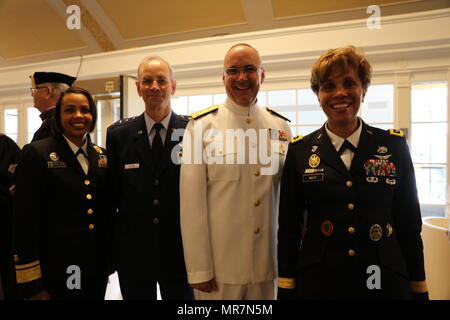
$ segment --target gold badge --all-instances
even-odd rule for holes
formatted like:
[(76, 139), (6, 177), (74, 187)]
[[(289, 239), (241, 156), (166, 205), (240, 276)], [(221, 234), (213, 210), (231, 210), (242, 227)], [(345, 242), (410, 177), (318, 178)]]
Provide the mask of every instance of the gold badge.
[(387, 153), (388, 150), (387, 147), (383, 146), (378, 146), (377, 152), (381, 154)]
[(316, 168), (320, 163), (320, 159), (318, 155), (314, 154), (310, 156), (309, 160), (309, 164), (311, 168)]
[(58, 161), (59, 159), (59, 157), (56, 152), (51, 152), (49, 156), (52, 161)]
[(99, 146), (95, 145), (94, 146), (93, 145), (94, 149), (98, 152), (96, 153), (103, 154), (103, 152), (101, 148)]
[(392, 235), (393, 231), (393, 227), (389, 224), (386, 225), (387, 233), (387, 237), (390, 237)]
[(373, 225), (372, 225), (369, 231), (369, 235), (371, 240), (376, 242), (380, 240), (382, 236), (382, 229), (380, 225), (379, 224), (375, 224)]

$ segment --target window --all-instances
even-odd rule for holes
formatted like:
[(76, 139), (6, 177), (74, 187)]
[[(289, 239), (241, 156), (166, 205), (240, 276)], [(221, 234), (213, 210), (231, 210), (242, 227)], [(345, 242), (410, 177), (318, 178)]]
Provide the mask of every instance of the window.
[(34, 134), (40, 127), (42, 123), (42, 119), (39, 117), (40, 113), (35, 107), (28, 107), (27, 110), (27, 143), (30, 143), (32, 139)]
[(18, 143), (18, 109), (5, 109), (4, 112), (4, 133), (17, 143)]
[(419, 198), (421, 204), (426, 204), (441, 205), (446, 203), (447, 167), (447, 82), (432, 82), (430, 83), (419, 83), (413, 84), (412, 88), (411, 103), (412, 101), (411, 152), (415, 169)]
[(390, 84), (383, 84), (379, 85), (371, 85), (368, 89), (363, 103), (360, 108), (359, 116), (368, 124), (383, 129), (389, 129), (394, 128), (394, 85)]

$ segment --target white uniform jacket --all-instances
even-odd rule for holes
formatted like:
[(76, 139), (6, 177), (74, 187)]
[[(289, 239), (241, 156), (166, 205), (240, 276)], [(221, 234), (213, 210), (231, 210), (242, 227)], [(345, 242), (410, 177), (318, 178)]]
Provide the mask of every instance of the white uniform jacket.
[(246, 284), (274, 280), (276, 276), (276, 240), (279, 198), (279, 189), (281, 174), (287, 151), (287, 147), (291, 134), (290, 127), (284, 118), (270, 109), (256, 106), (242, 107), (227, 99), (222, 105), (209, 108), (192, 115), (193, 119), (189, 122), (184, 136), (180, 183), (180, 217), (185, 259), (189, 283), (198, 283), (208, 281), (214, 277), (218, 282), (232, 284)]

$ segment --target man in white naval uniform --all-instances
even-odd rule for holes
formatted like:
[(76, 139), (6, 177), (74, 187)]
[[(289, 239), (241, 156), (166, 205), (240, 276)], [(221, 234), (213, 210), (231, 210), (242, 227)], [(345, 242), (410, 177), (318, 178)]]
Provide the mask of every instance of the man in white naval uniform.
[(258, 52), (248, 44), (239, 44), (230, 48), (225, 57), (223, 79), (228, 98), (222, 105), (214, 106), (194, 114), (186, 129), (183, 145), (183, 159), (180, 176), (180, 216), (185, 259), (189, 283), (194, 288), (197, 299), (223, 299), (227, 300), (242, 299), (274, 299), (274, 280), (277, 276), (276, 263), (276, 239), (280, 177), (287, 150), (287, 145), (291, 135), (290, 128), (285, 118), (269, 108), (258, 107), (256, 97), (265, 75)]

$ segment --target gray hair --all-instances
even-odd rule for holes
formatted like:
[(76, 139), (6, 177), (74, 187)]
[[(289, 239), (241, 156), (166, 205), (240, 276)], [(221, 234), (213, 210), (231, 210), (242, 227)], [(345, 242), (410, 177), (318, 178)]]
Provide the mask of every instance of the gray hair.
[(142, 66), (149, 62), (149, 61), (156, 60), (157, 60), (166, 64), (168, 67), (170, 74), (171, 79), (173, 80), (173, 71), (169, 63), (165, 60), (159, 56), (155, 55), (151, 55), (144, 58), (139, 65), (137, 72), (137, 80), (140, 81), (140, 73)]
[(42, 85), (50, 87), (53, 89), (52, 96), (52, 98), (54, 98), (58, 99), (60, 95), (68, 89), (70, 88), (67, 84), (63, 83), (51, 82), (47, 83), (43, 83)]

